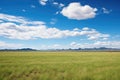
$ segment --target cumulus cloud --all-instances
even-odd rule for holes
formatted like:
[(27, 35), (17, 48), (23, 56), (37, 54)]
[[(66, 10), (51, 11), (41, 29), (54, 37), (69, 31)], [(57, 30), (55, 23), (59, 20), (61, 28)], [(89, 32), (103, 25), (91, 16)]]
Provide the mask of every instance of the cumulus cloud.
[(0, 41), (0, 49), (9, 48), (18, 48), (22, 46), (24, 44), (19, 44), (9, 43), (2, 41)]
[(0, 36), (1, 36), (12, 39), (18, 39), (25, 40), (34, 39), (41, 38), (45, 39), (56, 38), (71, 37), (80, 36), (85, 36), (89, 39), (91, 40), (98, 39), (108, 38), (109, 36), (110, 35), (106, 34), (101, 33), (94, 29), (87, 28), (85, 27), (86, 28), (76, 30), (76, 28), (72, 30), (61, 30), (54, 27), (50, 28), (47, 27), (44, 22), (40, 21), (31, 21), (26, 19), (22, 17), (18, 17), (4, 14), (2, 14), (2, 17), (0, 13), (0, 15), (1, 17), (0, 18), (2, 21), (5, 21), (5, 22), (2, 22), (0, 25)]
[(72, 2), (74, 3), (71, 3), (66, 7), (63, 8), (61, 12), (62, 15), (70, 19), (82, 20), (92, 18), (94, 18), (96, 15), (97, 8), (92, 8), (92, 7), (88, 5), (84, 5), (84, 6), (77, 2)]
[(39, 3), (44, 6), (44, 4), (45, 6), (48, 0), (39, 0)]

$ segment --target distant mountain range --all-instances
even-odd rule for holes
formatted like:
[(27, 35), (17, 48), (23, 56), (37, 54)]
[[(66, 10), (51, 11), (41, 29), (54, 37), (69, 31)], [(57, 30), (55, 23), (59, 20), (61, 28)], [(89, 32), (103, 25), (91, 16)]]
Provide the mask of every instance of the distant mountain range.
[(120, 51), (120, 49), (116, 48), (111, 48), (102, 47), (98, 48), (84, 48), (72, 49), (73, 48), (65, 49), (50, 49), (44, 50), (40, 50), (29, 48), (15, 49), (0, 49), (0, 51)]
[(28, 48), (24, 48), (20, 49), (0, 49), (0, 51), (36, 51), (36, 49)]

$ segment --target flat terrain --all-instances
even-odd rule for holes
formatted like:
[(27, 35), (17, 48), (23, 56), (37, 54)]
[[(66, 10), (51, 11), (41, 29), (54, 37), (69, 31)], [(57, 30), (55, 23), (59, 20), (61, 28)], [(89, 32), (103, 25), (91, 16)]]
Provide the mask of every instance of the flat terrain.
[(0, 52), (0, 80), (120, 80), (120, 52)]

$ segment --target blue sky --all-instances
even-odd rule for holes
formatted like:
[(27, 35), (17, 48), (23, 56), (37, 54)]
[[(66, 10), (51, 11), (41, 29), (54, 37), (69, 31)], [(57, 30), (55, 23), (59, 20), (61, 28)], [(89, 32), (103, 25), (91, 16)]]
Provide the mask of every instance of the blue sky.
[(120, 48), (120, 13), (119, 0), (112, 0), (108, 1), (100, 0), (11, 0), (13, 1), (7, 0), (4, 0), (0, 1), (0, 47), (1, 49), (6, 48), (26, 48), (26, 47), (38, 49), (51, 49), (72, 48), (81, 48), (100, 47), (105, 47)]

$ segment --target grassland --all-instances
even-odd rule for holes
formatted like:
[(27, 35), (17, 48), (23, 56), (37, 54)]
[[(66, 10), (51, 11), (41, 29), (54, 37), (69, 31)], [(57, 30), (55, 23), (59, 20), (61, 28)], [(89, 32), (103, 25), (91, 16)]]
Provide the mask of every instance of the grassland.
[(120, 80), (120, 52), (0, 52), (0, 80)]

